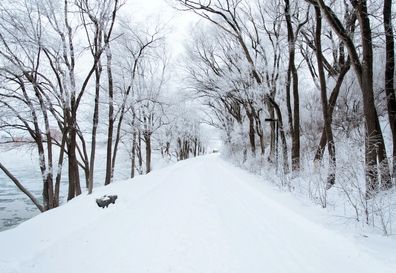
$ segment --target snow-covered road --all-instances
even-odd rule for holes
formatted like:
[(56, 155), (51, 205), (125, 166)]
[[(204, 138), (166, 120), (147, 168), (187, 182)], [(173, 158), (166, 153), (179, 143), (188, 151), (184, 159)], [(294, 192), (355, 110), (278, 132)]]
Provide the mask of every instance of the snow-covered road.
[[(215, 154), (178, 163), (172, 166), (132, 180), (114, 183), (110, 186), (96, 189), (93, 195), (80, 197), (60, 208), (35, 217), (14, 229), (0, 233), (0, 273), (50, 273), (54, 272), (115, 273), (142, 272), (162, 273), (169, 272), (188, 273), (192, 272), (207, 273), (270, 273), (274, 272), (297, 273), (334, 273), (377, 273), (396, 272), (395, 264), (380, 260), (368, 249), (315, 221), (311, 220), (293, 208), (276, 198), (281, 194), (268, 187), (260, 187), (264, 182), (222, 160)], [(99, 209), (93, 199), (104, 194), (118, 194), (118, 201), (107, 209)]]

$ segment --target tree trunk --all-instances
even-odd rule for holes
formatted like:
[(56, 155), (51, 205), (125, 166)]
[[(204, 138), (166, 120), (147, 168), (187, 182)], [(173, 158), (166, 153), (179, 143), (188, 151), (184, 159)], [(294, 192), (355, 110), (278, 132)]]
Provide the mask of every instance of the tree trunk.
[(112, 166), (111, 171), (112, 169), (111, 176), (112, 178), (114, 175), (114, 171), (116, 163), (117, 154), (118, 150), (118, 146), (121, 139), (121, 130), (125, 113), (125, 111), (126, 101), (130, 92), (131, 88), (131, 86), (129, 86), (126, 93), (124, 100), (125, 98), (125, 100), (122, 105), (121, 109), (119, 113), (119, 118), (116, 131), (115, 142), (113, 151)]
[(169, 156), (170, 156), (170, 143), (168, 140), (166, 143), (165, 154)]
[[(367, 180), (367, 197), (371, 197), (378, 189), (378, 181), (377, 172), (380, 174), (383, 185), (388, 184), (390, 179), (389, 166), (387, 163), (386, 151), (375, 105), (373, 90), (373, 52), (372, 43), (371, 28), (367, 10), (367, 2), (362, 0), (358, 6), (358, 18), (361, 29), (363, 54), (362, 71), (362, 77), (361, 82), (363, 93), (364, 103), (363, 103), (366, 120), (367, 132), (366, 148)], [(380, 163), (382, 167), (378, 168), (378, 163)], [(380, 162), (377, 163), (377, 158)]]
[[(275, 128), (275, 124), (274, 122), (270, 122), (270, 151), (268, 159), (271, 162), (275, 162), (275, 133), (276, 135)], [(275, 119), (275, 113), (274, 108), (269, 102), (268, 105), (268, 109), (271, 121)], [(271, 96), (272, 99), (275, 99), (273, 98), (275, 97)]]
[[(367, 11), (367, 4), (365, 0), (357, 1), (350, 1), (355, 8), (360, 27), (363, 57), (362, 61), (360, 61), (356, 48), (345, 29), (331, 9), (325, 5), (324, 0), (316, 0), (331, 26), (337, 33), (341, 40), (343, 40), (349, 52), (350, 57), (355, 70), (363, 97), (363, 105), (366, 129), (365, 150), (366, 180), (366, 198), (372, 198), (378, 191), (379, 187), (378, 174), (380, 174), (382, 184), (385, 185), (389, 183), (390, 176), (389, 167), (387, 162), (386, 151), (375, 105), (373, 90), (373, 54), (371, 28), (369, 18)], [(377, 160), (382, 160), (380, 169)]]
[[(340, 90), (341, 90), (342, 83), (346, 75), (350, 68), (350, 62), (348, 59), (348, 61), (344, 66), (341, 71), (338, 77), (335, 87), (334, 87), (330, 96), (329, 103), (329, 115), (330, 121), (332, 124), (332, 118), (334, 110)], [(323, 128), (319, 144), (315, 154), (314, 161), (314, 162), (321, 161), (326, 146), (327, 140), (325, 128)]]
[(146, 151), (146, 174), (150, 173), (151, 171), (151, 138), (151, 134), (146, 132), (145, 131), (144, 135)]
[[(285, 86), (286, 92), (286, 102), (288, 117), (288, 122), (290, 134), (293, 135), (293, 116), (291, 104), (291, 69), (290, 65), (289, 65), (287, 73), (287, 77)], [(290, 58), (289, 61), (290, 63)]]
[(90, 167), (86, 145), (86, 143), (84, 137), (81, 132), (82, 131), (77, 131), (77, 134), (80, 140), (82, 148), (78, 145), (77, 148), (78, 153), (82, 161), (81, 165), (79, 162), (80, 168), (81, 166), (84, 172), (86, 185), (86, 189), (88, 189), (89, 185)]
[(133, 129), (132, 143), (131, 160), (131, 178), (134, 178), (135, 174), (136, 162), (136, 138), (137, 136), (135, 128)]
[(274, 108), (275, 112), (276, 112), (280, 133), (282, 145), (283, 166), (284, 175), (285, 174), (289, 173), (289, 172), (288, 151), (284, 127), (283, 122), (282, 114), (278, 104), (276, 103), (274, 99), (269, 96), (266, 97), (266, 98)]
[(198, 153), (198, 141), (196, 137), (194, 139), (194, 148), (193, 153), (194, 157), (196, 157)]
[[(394, 86), (394, 73), (395, 67), (394, 44), (394, 38), (392, 22), (392, 0), (384, 0), (383, 16), (384, 20), (384, 24), (386, 39), (386, 53), (385, 76), (385, 89), (387, 98), (387, 102), (388, 114), (389, 122), (392, 134), (392, 139), (393, 151), (392, 155), (393, 169), (392, 173), (393, 178), (396, 178), (396, 98)], [(386, 189), (393, 185), (390, 183), (384, 185)]]
[(97, 126), (98, 128), (99, 118), (99, 111), (100, 89), (100, 81), (102, 70), (102, 66), (100, 61), (99, 60), (96, 68), (95, 71), (95, 95), (94, 106), (93, 123), (92, 128), (91, 145), (90, 164), (89, 168), (90, 170), (88, 182), (88, 194), (91, 194), (93, 189), (93, 182), (94, 184), (93, 178), (95, 167), (96, 144)]
[(141, 137), (141, 133), (142, 132), (138, 131), (138, 144), (137, 149), (138, 147), (137, 153), (138, 157), (139, 173), (141, 176), (143, 173), (143, 169), (142, 164), (143, 166), (142, 148)]
[(0, 168), (15, 184), (22, 192), (26, 194), (33, 203), (40, 211), (40, 212), (44, 212), (45, 210), (44, 208), (32, 194), (22, 185), (16, 177), (11, 174), (5, 166), (0, 163)]
[(111, 184), (113, 171), (112, 168), (112, 160), (113, 152), (112, 154), (113, 139), (114, 117), (114, 91), (112, 71), (112, 56), (109, 45), (107, 45), (106, 48), (107, 67), (108, 83), (108, 101), (109, 105), (108, 120), (107, 146), (106, 163), (106, 168), (105, 185)]
[(329, 111), (328, 101), (327, 96), (327, 86), (325, 77), (323, 61), (322, 54), (321, 37), (322, 25), (321, 12), (319, 7), (315, 5), (316, 30), (315, 35), (315, 39), (316, 55), (319, 75), (321, 94), (322, 107), (324, 123), (324, 129), (326, 136), (329, 155), (329, 168), (326, 188), (329, 189), (335, 183), (336, 167), (336, 162), (335, 145), (332, 132), (331, 125), (331, 119)]
[(262, 126), (259, 115), (255, 115), (255, 119), (256, 129), (257, 135), (259, 136), (260, 146), (260, 151), (262, 156), (264, 156), (265, 152), (265, 147), (264, 134)]
[[(290, 87), (290, 72), (291, 74), (292, 82), (293, 104), (293, 115), (291, 135), (292, 137), (292, 147), (291, 151), (292, 165), (292, 171), (299, 171), (300, 167), (300, 128), (299, 105), (298, 78), (297, 70), (295, 64), (295, 48), (296, 42), (291, 19), (290, 12), (290, 5), (289, 0), (285, 0), (285, 14), (287, 26), (288, 39), (289, 53), (288, 83)], [(288, 92), (290, 93), (290, 88)]]
[(65, 148), (67, 136), (64, 129), (62, 130), (65, 132), (62, 132), (62, 138), (59, 155), (58, 162), (58, 166), (57, 173), (55, 181), (55, 185), (54, 202), (54, 206), (57, 207), (59, 206), (60, 188), (61, 179), (62, 175), (62, 167), (64, 158)]
[(178, 148), (178, 161), (182, 160), (182, 145), (180, 137), (179, 136), (177, 140)]
[(189, 149), (188, 140), (184, 140), (183, 143), (183, 147), (182, 149), (183, 153), (182, 151), (183, 156), (183, 160), (184, 160), (189, 158)]
[(69, 129), (69, 137), (67, 146), (68, 148), (68, 162), (69, 182), (68, 201), (77, 196), (81, 194), (81, 190), (79, 174), (79, 167), (77, 158), (76, 153), (76, 144), (77, 146), (76, 139), (76, 129), (77, 131), (76, 127), (75, 129), (76, 123), (73, 116), (72, 118), (71, 125)]
[(249, 121), (249, 139), (252, 155), (254, 156), (256, 151), (255, 140), (255, 135), (254, 122), (254, 118), (252, 114), (247, 112), (247, 114)]
[(300, 167), (300, 128), (299, 105), (298, 82), (298, 76), (297, 71), (294, 65), (294, 60), (293, 62), (293, 67), (292, 71), (293, 79), (293, 113), (294, 113), (293, 117), (293, 121), (292, 144), (292, 170), (295, 171), (299, 171)]

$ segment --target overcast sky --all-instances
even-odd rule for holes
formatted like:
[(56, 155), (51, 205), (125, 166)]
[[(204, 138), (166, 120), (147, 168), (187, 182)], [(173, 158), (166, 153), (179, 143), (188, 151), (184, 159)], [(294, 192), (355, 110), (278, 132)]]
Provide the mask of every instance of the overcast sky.
[(185, 39), (189, 36), (190, 26), (197, 22), (199, 18), (191, 12), (181, 12), (171, 7), (171, 0), (127, 0), (126, 5), (123, 9), (125, 13), (132, 17), (131, 19), (136, 22), (147, 22), (147, 24), (154, 24), (159, 21), (165, 23), (169, 26), (169, 31), (167, 38), (172, 56), (174, 57), (182, 52)]
[[(192, 26), (197, 23), (200, 18), (194, 13), (186, 11), (179, 11), (173, 8), (170, 4), (173, 0), (127, 0), (126, 5), (122, 10), (129, 15), (134, 22), (143, 22), (149, 24), (155, 24), (159, 22), (167, 23), (169, 29), (167, 34), (168, 50), (173, 58), (172, 59), (177, 62), (184, 50), (184, 43), (191, 36)], [(221, 143), (218, 130), (210, 126), (205, 126), (201, 129), (205, 130), (205, 134), (209, 136), (209, 150), (216, 149), (221, 149)], [(175, 95), (180, 95), (179, 91), (183, 88), (183, 76), (179, 73), (172, 73), (172, 77), (170, 85), (173, 86), (171, 92)]]

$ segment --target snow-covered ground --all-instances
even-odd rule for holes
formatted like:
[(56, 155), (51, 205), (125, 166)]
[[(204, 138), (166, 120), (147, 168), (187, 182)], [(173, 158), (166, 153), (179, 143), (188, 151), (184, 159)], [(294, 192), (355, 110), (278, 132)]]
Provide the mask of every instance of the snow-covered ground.
[[(350, 230), (341, 231), (331, 216), (323, 214), (323, 210), (302, 203), (288, 193), (280, 192), (260, 178), (235, 167), (224, 161), (217, 155), (210, 155), (181, 162), (132, 180), (119, 181), (106, 187), (96, 188), (92, 195), (78, 197), (61, 207), (39, 215), (15, 228), (0, 233), (0, 272), (15, 273), (110, 272), (114, 273), (141, 272), (219, 273), (290, 272), (317, 273), (324, 272), (351, 273), (396, 272), (396, 238), (367, 234), (358, 234)], [(115, 204), (103, 210), (96, 205), (95, 199), (105, 194), (117, 194), (118, 198)]]
[[(39, 213), (38, 209), (32, 203), (25, 194), (23, 194), (7, 176), (0, 170), (0, 231), (5, 230), (31, 218)], [(40, 200), (42, 200), (42, 182), (38, 164), (37, 152), (24, 146), (19, 148), (6, 151), (0, 149), (0, 160), (20, 181), (29, 190)], [(103, 144), (98, 146), (95, 173), (94, 177), (95, 187), (99, 187), (104, 184), (106, 164), (106, 146)], [(126, 151), (121, 149), (119, 153), (115, 171), (115, 180), (124, 180), (130, 177), (130, 160)], [(63, 168), (63, 177), (61, 183), (61, 203), (66, 202), (67, 188), (67, 160)], [(169, 164), (168, 160), (161, 159), (159, 153), (153, 153), (153, 169), (159, 169)], [(84, 174), (80, 169), (80, 176), (83, 190), (85, 190), (84, 184), (85, 180)]]

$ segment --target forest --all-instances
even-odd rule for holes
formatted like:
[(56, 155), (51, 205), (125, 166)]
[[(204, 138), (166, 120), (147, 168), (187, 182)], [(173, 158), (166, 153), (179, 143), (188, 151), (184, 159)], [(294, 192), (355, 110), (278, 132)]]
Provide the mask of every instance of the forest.
[[(3, 0), (0, 4), (0, 150), (26, 146), (33, 149), (39, 159), (37, 166), (41, 174), (42, 196), (35, 196), (13, 172), (12, 167), (0, 164), (0, 170), (43, 212), (62, 205), (61, 178), (67, 177), (67, 201), (83, 193), (93, 193), (95, 165), (99, 160), (106, 160), (103, 186), (112, 183), (117, 167), (117, 156), (120, 151), (128, 152), (130, 162), (130, 178), (151, 172), (153, 153), (177, 161), (213, 152), (209, 144), (211, 137), (204, 128), (213, 127), (219, 133), (222, 143), (221, 156), (241, 167), (262, 176), (284, 190), (303, 195), (323, 207), (343, 206), (347, 218), (377, 227), (385, 234), (392, 233), (392, 219), (396, 219), (396, 111), (394, 42), (393, 25), (395, 18), (392, 0), (271, 0), (166, 0), (174, 11), (194, 17), (183, 43), (181, 56), (173, 57), (169, 39), (169, 24), (163, 21), (135, 22), (131, 14), (138, 12), (125, 0)], [(105, 149), (105, 158), (98, 158), (97, 149)]]

